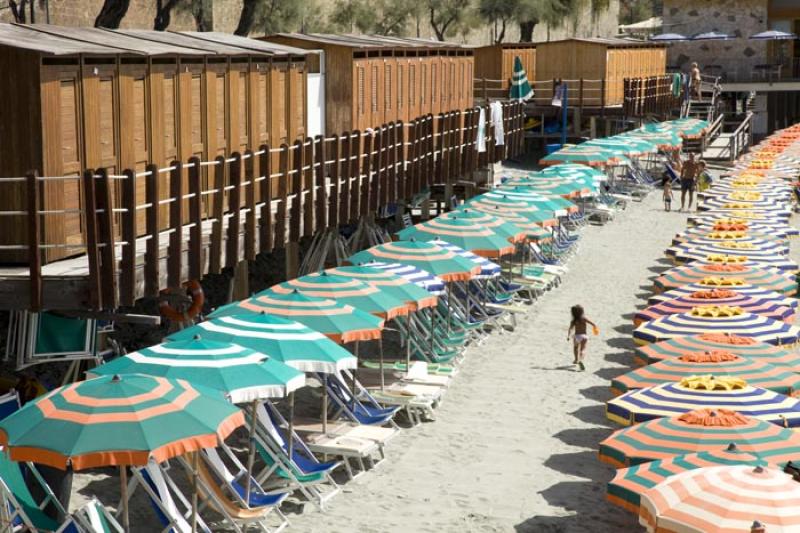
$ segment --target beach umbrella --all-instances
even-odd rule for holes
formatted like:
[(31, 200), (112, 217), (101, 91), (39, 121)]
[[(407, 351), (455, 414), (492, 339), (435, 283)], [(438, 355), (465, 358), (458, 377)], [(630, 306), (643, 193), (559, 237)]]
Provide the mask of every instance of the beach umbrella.
[[(759, 466), (766, 466), (770, 463), (756, 454), (742, 451), (736, 444), (730, 444), (727, 448), (675, 456), (619, 469), (612, 480), (607, 484), (607, 500), (631, 512), (639, 514), (640, 494), (670, 477), (682, 472), (712, 466), (740, 465)], [(782, 430), (771, 424), (763, 423), (768, 426), (791, 434), (791, 430)], [(648, 422), (635, 427), (640, 427), (652, 422)]]
[(518, 56), (515, 56), (514, 61), (514, 66), (509, 94), (509, 99), (514, 100), (524, 101), (533, 97), (534, 93), (529, 83), (527, 75), (521, 60)]
[(733, 180), (718, 180), (709, 188), (698, 194), (702, 197), (722, 197), (734, 195), (738, 193), (756, 193), (760, 195), (765, 199), (769, 199), (775, 203), (782, 202), (787, 202), (791, 200), (792, 191), (788, 184), (777, 184), (772, 182), (761, 184), (750, 184), (738, 183)]
[(591, 181), (596, 184), (602, 182), (607, 181), (608, 177), (604, 172), (599, 169), (579, 164), (560, 164), (547, 167), (532, 174), (539, 176), (554, 176), (570, 178), (591, 178)]
[[(679, 244), (697, 238), (708, 238), (710, 234), (719, 233), (723, 233), (744, 234), (750, 237), (766, 240), (778, 241), (779, 244), (786, 245), (789, 238), (788, 233), (775, 227), (755, 224), (721, 224), (697, 224), (678, 234), (673, 239), (673, 244)], [(734, 239), (737, 237), (733, 235)]]
[(683, 141), (676, 131), (670, 129), (662, 130), (651, 129), (646, 126), (633, 130), (617, 136), (615, 138), (625, 138), (629, 137), (640, 138), (647, 140), (657, 145), (660, 150), (677, 150), (681, 148)]
[(640, 499), (639, 522), (651, 533), (671, 531), (690, 533), (707, 533), (713, 531), (759, 531), (773, 533), (788, 533), (800, 530), (800, 485), (789, 475), (777, 468), (745, 465), (733, 465), (701, 468), (684, 472), (668, 478), (654, 487), (643, 492)]
[(685, 378), (695, 375), (729, 376), (745, 379), (751, 385), (787, 395), (793, 395), (796, 391), (800, 392), (800, 375), (793, 372), (792, 368), (772, 365), (761, 360), (748, 358), (723, 351), (688, 354), (660, 361), (635, 369), (612, 380), (611, 387), (613, 393), (620, 394), (635, 389), (639, 389), (671, 382), (678, 382)]
[(731, 38), (730, 36), (721, 32), (716, 31), (707, 32), (699, 33), (693, 36), (690, 40), (700, 40), (704, 41), (715, 40), (727, 40)]
[(800, 426), (800, 400), (762, 388), (748, 385), (746, 381), (738, 378), (709, 376), (688, 377), (676, 383), (672, 382), (642, 389), (633, 389), (606, 402), (606, 414), (609, 419), (623, 425), (629, 425), (657, 418), (676, 416), (686, 412), (702, 408), (715, 409), (728, 409), (785, 427), (793, 427)]
[(606, 149), (595, 147), (582, 148), (581, 146), (569, 146), (561, 149), (546, 156), (538, 161), (541, 165), (545, 166), (568, 163), (577, 163), (592, 166), (604, 166), (621, 161), (620, 155)]
[(413, 312), (424, 308), (435, 306), (437, 302), (437, 297), (405, 277), (374, 266), (340, 266), (326, 270), (329, 274), (354, 278), (373, 286), (395, 298), (405, 302), (410, 306)]
[[(791, 210), (783, 203), (776, 202), (775, 199), (763, 197), (759, 192), (741, 191), (739, 193), (735, 192), (728, 195), (720, 196), (713, 196), (705, 199), (698, 205), (698, 209), (702, 212), (712, 210), (729, 210), (734, 211), (738, 210), (767, 211), (774, 215), (787, 217), (791, 214)], [(752, 200), (738, 199), (736, 198), (746, 198), (745, 194)]]
[(767, 30), (769, 31), (760, 32), (750, 36), (749, 39), (754, 40), (793, 40), (798, 38), (797, 34), (776, 30)]
[(637, 347), (634, 354), (634, 362), (641, 365), (697, 353), (723, 351), (772, 364), (800, 370), (800, 355), (785, 347), (780, 347), (758, 341), (752, 338), (728, 333), (703, 333), (698, 335), (676, 337), (663, 341)]
[(681, 34), (675, 33), (664, 33), (651, 36), (647, 39), (650, 41), (659, 42), (676, 42), (690, 40), (687, 36)]
[(497, 234), (509, 240), (509, 242), (523, 242), (526, 238), (526, 233), (525, 229), (500, 217), (493, 216), (484, 212), (462, 207), (454, 211), (444, 213), (437, 218), (445, 218), (456, 217), (462, 220), (467, 220), (473, 223), (489, 228)]
[(495, 220), (507, 222), (522, 231), (525, 239), (540, 242), (548, 242), (552, 240), (552, 233), (541, 226), (522, 215), (509, 211), (502, 211), (497, 208), (493, 209), (484, 209), (469, 207), (461, 207), (459, 212), (479, 223), (493, 224)]
[(376, 340), (381, 338), (384, 321), (380, 318), (335, 300), (311, 296), (295, 290), (287, 294), (275, 293), (267, 289), (247, 299), (221, 307), (211, 314), (211, 318), (245, 314), (271, 314), (297, 321), (339, 343), (345, 343), (366, 340)]
[[(716, 281), (728, 279), (735, 280), (739, 285), (744, 284), (767, 291), (771, 291), (788, 296), (795, 296), (799, 288), (795, 278), (777, 269), (740, 264), (722, 264), (694, 262), (687, 265), (675, 267), (668, 270), (654, 280), (654, 291), (659, 293), (678, 288), (685, 285), (699, 283), (707, 279), (712, 281), (705, 287), (716, 286)], [(734, 283), (727, 286), (738, 291)]]
[(411, 308), (407, 303), (383, 292), (378, 288), (351, 277), (335, 275), (324, 271), (310, 274), (272, 286), (268, 290), (275, 294), (287, 295), (295, 291), (318, 298), (329, 298), (341, 304), (349, 305), (361, 311), (373, 314), (387, 320), (400, 316), (407, 315)]
[(773, 464), (785, 464), (800, 457), (800, 432), (727, 409), (717, 408), (701, 408), (673, 416), (661, 417), (615, 431), (599, 444), (599, 460), (619, 468), (642, 464), (657, 460), (664, 460), (685, 454), (718, 451), (734, 444), (740, 452), (755, 454)]
[[(160, 463), (179, 455), (215, 447), (244, 422), (243, 412), (227, 401), (220, 392), (184, 381), (145, 375), (116, 375), (94, 378), (60, 387), (27, 403), (24, 407), (0, 421), (0, 444), (12, 460), (19, 462), (29, 461), (61, 469), (81, 470), (94, 467), (119, 466), (123, 524), (125, 531), (129, 531), (126, 465), (142, 466), (153, 460)], [(196, 524), (197, 511), (196, 490), (192, 502), (192, 525)], [(195, 488), (197, 470), (194, 462)]]
[(509, 179), (503, 182), (503, 187), (524, 187), (533, 192), (549, 196), (560, 196), (566, 198), (571, 198), (590, 195), (596, 193), (597, 188), (590, 178), (584, 179), (580, 177), (570, 178), (559, 176), (553, 176), (533, 174), (522, 178), (515, 178)]
[(576, 212), (580, 209), (576, 204), (565, 198), (555, 195), (549, 195), (526, 187), (518, 186), (501, 186), (491, 192), (485, 194), (490, 197), (507, 195), (509, 197), (518, 199), (529, 202), (530, 204), (543, 211), (549, 211), (558, 216), (566, 216), (571, 212)]
[(754, 220), (763, 219), (775, 220), (787, 223), (792, 213), (790, 209), (774, 203), (757, 205), (752, 202), (740, 201), (721, 201), (715, 198), (710, 198), (699, 206), (700, 212), (700, 216), (704, 216), (713, 214), (724, 215), (730, 217), (754, 219)]
[(718, 251), (711, 253), (727, 253), (744, 255), (744, 251), (750, 253), (748, 257), (759, 256), (787, 256), (789, 251), (788, 246), (778, 241), (762, 239), (749, 235), (743, 232), (712, 232), (711, 234), (701, 237), (697, 237), (667, 248), (665, 254), (672, 257), (677, 256), (682, 252), (699, 249), (713, 248)]
[(789, 225), (788, 218), (783, 214), (777, 214), (766, 211), (714, 209), (713, 210), (705, 211), (689, 218), (690, 223), (706, 218), (719, 219), (731, 221), (735, 221), (756, 222), (761, 224), (776, 225), (784, 227)]
[(752, 298), (766, 301), (796, 310), (798, 305), (798, 300), (783, 294), (758, 286), (745, 283), (743, 278), (715, 276), (703, 278), (699, 282), (680, 286), (674, 289), (653, 295), (648, 298), (648, 305), (654, 305), (678, 298), (688, 297), (697, 292), (712, 290), (732, 290), (738, 293)]
[(634, 317), (634, 325), (637, 326), (664, 316), (690, 312), (696, 307), (706, 305), (724, 306), (741, 308), (744, 312), (765, 316), (772, 319), (790, 323), (794, 322), (795, 309), (780, 305), (773, 300), (756, 298), (727, 289), (709, 289), (700, 291), (668, 300), (649, 306), (645, 309), (636, 313)]
[(444, 249), (452, 252), (462, 257), (479, 266), (481, 270), (471, 279), (484, 279), (495, 278), (500, 275), (502, 270), (500, 265), (489, 260), (470, 251), (461, 248), (453, 244), (439, 240), (429, 241)]
[(318, 372), (329, 373), (356, 368), (356, 359), (351, 353), (322, 334), (300, 323), (286, 318), (265, 314), (242, 314), (212, 318), (167, 336), (168, 341), (189, 341), (198, 336), (205, 341), (213, 341), (223, 343), (234, 343), (267, 355), (274, 360), (279, 361), (302, 372)]
[(740, 264), (747, 263), (756, 266), (777, 269), (788, 274), (793, 274), (800, 269), (797, 263), (789, 259), (780, 252), (770, 251), (770, 244), (763, 247), (756, 247), (750, 243), (722, 242), (718, 244), (709, 245), (687, 246), (686, 243), (677, 246), (674, 251), (673, 262), (679, 265), (694, 262)]
[(491, 228), (464, 218), (460, 218), (457, 211), (445, 216), (440, 216), (401, 230), (395, 235), (402, 240), (409, 240), (414, 239), (422, 241), (442, 240), (484, 257), (498, 257), (510, 254), (516, 250), (514, 243), (524, 236), (524, 232), (518, 228), (513, 228), (514, 236), (513, 241)]
[(437, 276), (446, 282), (455, 281), (466, 281), (479, 274), (481, 267), (451, 251), (446, 250), (432, 243), (420, 241), (397, 241), (377, 245), (352, 255), (347, 260), (353, 264), (366, 263), (370, 261), (397, 262), (414, 266)]
[(638, 344), (656, 342), (679, 336), (717, 332), (734, 334), (751, 337), (763, 342), (776, 345), (795, 345), (800, 337), (800, 329), (784, 322), (745, 312), (741, 308), (709, 305), (696, 307), (690, 312), (663, 316), (640, 325), (633, 332), (634, 341)]
[(531, 221), (546, 227), (553, 226), (558, 224), (558, 219), (552, 211), (545, 211), (534, 205), (530, 202), (517, 198), (513, 198), (505, 194), (493, 194), (485, 193), (467, 201), (463, 206), (472, 209), (481, 211), (496, 216), (501, 216), (506, 212), (525, 217)]
[(598, 147), (626, 157), (637, 156), (657, 152), (658, 148), (657, 144), (647, 139), (628, 136), (628, 137), (619, 138), (611, 137), (594, 139), (584, 142), (579, 146), (590, 147)]
[(374, 261), (369, 262), (357, 264), (359, 265), (382, 270), (401, 277), (413, 283), (433, 295), (438, 296), (445, 293), (445, 282), (440, 278), (428, 272), (417, 267), (400, 263), (389, 263)]

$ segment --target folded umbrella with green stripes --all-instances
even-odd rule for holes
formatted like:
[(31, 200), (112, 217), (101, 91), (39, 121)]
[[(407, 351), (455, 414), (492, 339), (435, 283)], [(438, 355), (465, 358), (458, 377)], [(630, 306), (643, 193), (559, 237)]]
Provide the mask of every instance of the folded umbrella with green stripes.
[(514, 61), (514, 68), (511, 81), (511, 86), (509, 92), (509, 98), (512, 100), (517, 100), (524, 101), (533, 97), (534, 93), (531, 87), (520, 57), (515, 56)]

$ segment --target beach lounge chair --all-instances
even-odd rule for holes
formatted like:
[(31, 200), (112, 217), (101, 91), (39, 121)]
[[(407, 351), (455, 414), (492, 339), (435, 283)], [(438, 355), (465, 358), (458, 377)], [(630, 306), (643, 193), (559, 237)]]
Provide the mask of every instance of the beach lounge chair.
[(13, 389), (0, 397), (0, 419), (1, 421), (21, 408), (21, 403), (17, 391)]
[(385, 408), (376, 401), (361, 387), (357, 385), (359, 397), (354, 397), (341, 376), (337, 374), (328, 374), (326, 380), (318, 374), (317, 379), (321, 382), (326, 382), (327, 392), (333, 403), (332, 407), (335, 411), (331, 419), (335, 419), (340, 415), (358, 424), (382, 426), (387, 425), (398, 427), (393, 420), (394, 415), (400, 410), (399, 406)]
[(356, 380), (356, 398), (353, 397), (352, 388), (347, 385), (344, 376), (352, 382), (352, 376), (345, 370), (341, 375), (329, 374), (327, 382), (329, 397), (333, 399), (335, 411), (330, 418), (335, 419), (341, 415), (352, 421), (362, 424), (383, 426), (388, 422), (390, 426), (398, 427), (393, 416), (400, 410), (405, 411), (410, 422), (414, 425), (420, 424), (423, 419), (434, 420), (433, 408), (442, 400), (442, 391), (438, 388), (430, 388), (407, 383), (395, 383), (379, 391), (379, 380), (375, 381), (374, 386), (368, 389), (360, 381)]
[(106, 507), (101, 504), (98, 500), (93, 499), (87, 503), (73, 513), (74, 518), (83, 532), (88, 533), (122, 533), (123, 529)]
[(292, 435), (291, 453), (289, 453), (288, 437), (288, 428), (281, 427), (264, 405), (260, 404), (257, 409), (256, 450), (267, 467), (255, 477), (261, 486), (276, 475), (289, 482), (289, 487), (298, 489), (308, 500), (322, 510), (328, 500), (340, 492), (340, 488), (332, 476), (333, 471), (343, 464), (337, 461), (323, 463), (318, 460), (296, 433)]

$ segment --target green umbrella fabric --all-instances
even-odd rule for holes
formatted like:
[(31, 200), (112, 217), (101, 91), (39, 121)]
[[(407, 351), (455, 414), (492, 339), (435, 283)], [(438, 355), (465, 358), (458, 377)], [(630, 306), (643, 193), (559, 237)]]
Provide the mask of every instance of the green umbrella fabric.
[(290, 294), (294, 289), (309, 296), (332, 299), (360, 310), (390, 320), (398, 316), (405, 316), (412, 310), (408, 304), (390, 295), (383, 293), (377, 288), (352, 277), (338, 276), (324, 271), (307, 275), (272, 286), (269, 290), (277, 294)]
[(510, 223), (524, 232), (524, 239), (542, 242), (549, 242), (552, 238), (552, 233), (548, 230), (522, 215), (509, 211), (502, 210), (499, 208), (483, 208), (471, 206), (467, 207), (462, 207), (457, 211), (465, 214), (480, 215)]
[(519, 216), (523, 216), (529, 220), (544, 227), (553, 226), (558, 224), (558, 219), (551, 210), (546, 211), (536, 206), (532, 203), (518, 198), (513, 198), (507, 195), (494, 193), (493, 194), (485, 193), (465, 202), (464, 207), (484, 212), (496, 216), (501, 216), (502, 213), (512, 213)]
[(463, 220), (467, 220), (473, 223), (489, 228), (497, 234), (503, 237), (513, 243), (520, 242), (525, 239), (525, 229), (500, 217), (495, 217), (483, 212), (466, 208), (461, 208), (457, 210), (442, 214), (438, 218), (457, 218)]
[(342, 266), (326, 270), (330, 274), (355, 278), (376, 287), (380, 290), (410, 305), (413, 311), (435, 306), (438, 300), (437, 296), (408, 279), (383, 269), (364, 265), (359, 266)]
[(683, 142), (681, 137), (675, 131), (668, 129), (660, 129), (650, 128), (646, 125), (639, 129), (633, 130), (621, 135), (615, 136), (618, 138), (625, 138), (629, 137), (642, 138), (654, 143), (662, 150), (676, 150), (681, 148)]
[(612, 164), (617, 164), (621, 159), (621, 154), (612, 152), (606, 149), (592, 146), (586, 147), (582, 147), (580, 146), (572, 146), (563, 148), (544, 157), (538, 162), (543, 166), (567, 163), (578, 163), (590, 166), (604, 166)]
[(305, 385), (305, 375), (300, 371), (262, 353), (237, 344), (199, 338), (187, 340), (174, 341), (156, 345), (125, 355), (91, 370), (90, 375), (140, 374), (179, 379), (221, 391), (226, 394), (232, 403), (246, 403), (273, 397), (284, 397), (289, 393)]
[(571, 212), (576, 212), (580, 209), (576, 204), (569, 200), (556, 195), (546, 195), (527, 187), (519, 186), (501, 186), (493, 192), (486, 193), (489, 197), (493, 194), (503, 195), (507, 195), (513, 198), (518, 198), (529, 202), (538, 208), (545, 211), (552, 211), (557, 216), (565, 216)]
[(26, 404), (23, 408), (0, 421), (0, 442), (12, 460), (19, 462), (30, 461), (65, 470), (69, 465), (75, 470), (104, 466), (145, 465), (151, 458), (160, 463), (176, 456), (206, 448), (215, 447), (235, 429), (245, 423), (241, 410), (226, 400), (220, 392), (185, 381), (145, 375), (101, 376), (61, 387)]
[(656, 144), (646, 139), (637, 139), (634, 137), (625, 137), (621, 138), (609, 137), (607, 138), (595, 139), (584, 142), (579, 146), (593, 146), (608, 150), (626, 157), (637, 156), (657, 152), (658, 148)]
[(525, 177), (509, 179), (503, 183), (502, 188), (509, 187), (524, 187), (529, 191), (550, 197), (560, 196), (567, 199), (577, 197), (590, 195), (596, 192), (597, 188), (591, 178), (576, 175), (575, 177), (566, 177), (536, 173), (532, 173)]
[(480, 273), (481, 268), (473, 262), (430, 242), (416, 241), (399, 241), (380, 244), (352, 255), (348, 258), (348, 262), (352, 264), (366, 263), (371, 261), (388, 262), (396, 262), (416, 267), (426, 271), (446, 281), (466, 281)]
[(253, 313), (259, 314), (264, 313), (276, 315), (297, 321), (339, 343), (345, 343), (366, 340), (376, 340), (381, 338), (384, 320), (368, 313), (332, 299), (313, 297), (295, 290), (288, 294), (280, 294), (267, 289), (247, 299), (224, 306), (214, 311), (210, 316), (212, 318)]
[[(317, 332), (298, 322), (267, 314), (241, 314), (210, 319), (175, 333), (166, 338), (170, 341), (187, 341), (199, 336), (206, 341), (238, 344), (264, 354), (302, 372), (313, 372), (332, 373), (355, 368), (358, 361), (350, 352), (321, 333)], [(419, 291), (427, 293), (423, 288)]]
[[(507, 237), (497, 233), (493, 229), (459, 216), (457, 211), (444, 216), (440, 216), (404, 229), (396, 234), (399, 239), (404, 240), (416, 239), (422, 241), (429, 241), (440, 239), (481, 256), (491, 258), (510, 254), (515, 251), (515, 247)], [(516, 235), (521, 235), (521, 231), (515, 228)]]
[(517, 100), (524, 101), (533, 97), (534, 93), (529, 83), (527, 75), (520, 58), (517, 55), (514, 59), (514, 68), (511, 81), (511, 85), (509, 93), (509, 98), (512, 100)]

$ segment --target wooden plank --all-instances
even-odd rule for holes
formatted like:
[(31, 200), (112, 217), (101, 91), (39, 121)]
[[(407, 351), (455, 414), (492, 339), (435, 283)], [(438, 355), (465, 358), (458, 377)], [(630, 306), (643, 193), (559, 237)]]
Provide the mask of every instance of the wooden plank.
[(281, 150), (279, 156), (279, 164), (278, 191), (279, 201), (276, 220), (275, 241), (275, 245), (281, 248), (285, 248), (286, 240), (287, 218), (289, 210), (287, 204), (289, 184), (289, 158), (290, 160), (289, 146), (285, 143), (281, 145)]
[(120, 304), (124, 306), (134, 306), (136, 299), (136, 239), (138, 235), (138, 221), (139, 215), (137, 209), (137, 179), (133, 170), (127, 169), (122, 173), (126, 178), (122, 184), (122, 207), (127, 211), (122, 216), (122, 240), (127, 243), (123, 246), (120, 270), (119, 288), (120, 296)]
[(362, 153), (361, 149), (362, 143), (362, 137), (359, 130), (354, 130), (351, 135), (350, 156), (350, 174), (351, 180), (348, 180), (348, 187), (347, 196), (349, 204), (349, 215), (347, 221), (353, 221), (357, 220), (360, 214), (360, 207), (361, 173)]
[(146, 210), (146, 230), (149, 237), (146, 243), (146, 248), (144, 269), (145, 277), (145, 296), (156, 297), (160, 291), (159, 274), (160, 223), (159, 186), (160, 178), (157, 165), (151, 164), (146, 166), (146, 203), (150, 205)]
[(408, 152), (405, 145), (406, 139), (406, 123), (401, 120), (397, 123), (396, 134), (396, 138), (397, 146), (395, 154), (396, 196), (395, 200), (400, 199), (410, 199), (409, 191), (408, 189), (409, 185), (406, 162)]
[(192, 225), (189, 235), (188, 256), (188, 279), (193, 280), (200, 280), (203, 276), (203, 267), (204, 263), (203, 252), (203, 234), (202, 229), (203, 207), (202, 182), (200, 162), (199, 157), (191, 157), (188, 162), (188, 187), (190, 196), (189, 203), (189, 220)]
[(344, 133), (340, 139), (339, 162), (340, 168), (339, 175), (341, 183), (339, 190), (339, 195), (338, 199), (339, 205), (339, 212), (338, 221), (341, 225), (350, 221), (350, 210), (351, 194), (350, 179), (352, 175), (351, 171), (352, 141), (350, 133)]
[(101, 278), (100, 279), (99, 264), (97, 222), (96, 212), (97, 208), (93, 169), (88, 169), (83, 172), (81, 180), (84, 198), (86, 251), (89, 268), (89, 303), (91, 310), (98, 310), (102, 308)]
[(258, 228), (257, 224), (256, 201), (256, 195), (257, 185), (255, 181), (256, 177), (255, 172), (256, 160), (251, 149), (245, 152), (246, 157), (244, 167), (245, 173), (244, 178), (244, 182), (248, 183), (245, 193), (245, 204), (247, 211), (245, 218), (245, 258), (249, 261), (254, 261), (257, 253), (255, 241)]
[(290, 214), (289, 243), (299, 243), (302, 215), (303, 172), (304, 160), (304, 155), (303, 142), (299, 140), (294, 142), (292, 147), (293, 165), (293, 173), (291, 174), (292, 192), (293, 196)]
[(270, 252), (274, 247), (272, 213), (272, 181), (271, 177), (272, 171), (270, 148), (269, 145), (263, 144), (259, 150), (263, 153), (260, 157), (260, 169), (261, 175), (265, 178), (260, 183), (260, 194), (262, 205), (259, 215), (259, 227), (260, 231), (259, 246), (261, 252)]
[(327, 157), (330, 157), (332, 161), (329, 172), (330, 176), (331, 184), (329, 199), (329, 220), (328, 222), (331, 227), (336, 227), (339, 225), (340, 213), (340, 197), (339, 192), (340, 168), (339, 160), (342, 156), (340, 150), (341, 145), (339, 136), (335, 135), (331, 139), (328, 150), (326, 150)]
[(314, 140), (314, 151), (316, 168), (315, 169), (315, 179), (317, 192), (316, 199), (316, 231), (327, 229), (328, 223), (327, 219), (328, 205), (328, 192), (326, 183), (327, 169), (326, 156), (327, 152), (326, 147), (326, 142), (324, 136), (316, 136)]
[(228, 208), (229, 214), (227, 230), (225, 267), (234, 267), (239, 261), (240, 245), (239, 240), (241, 221), (240, 215), (241, 209), (241, 190), (243, 166), (243, 161), (240, 152), (234, 152), (232, 156), (233, 161), (229, 163), (229, 186), (232, 187), (229, 192), (229, 201)]
[(178, 160), (171, 162), (170, 181), (170, 199), (169, 220), (171, 232), (169, 236), (167, 272), (167, 287), (172, 288), (177, 288), (181, 285), (182, 279), (183, 215), (183, 164)]
[(227, 165), (223, 156), (215, 157), (214, 176), (212, 212), (212, 217), (214, 221), (211, 232), (211, 239), (209, 253), (209, 266), (208, 271), (212, 274), (220, 274), (222, 267), (221, 259), (222, 257), (222, 249), (225, 207), (225, 197), (226, 175)]
[(372, 173), (373, 169), (372, 162), (372, 153), (374, 149), (375, 139), (375, 134), (365, 135), (363, 142), (363, 148), (362, 153), (359, 158), (363, 158), (359, 174), (360, 176), (362, 172), (364, 176), (363, 180), (357, 180), (360, 184), (357, 195), (359, 199), (359, 208), (357, 216), (362, 217), (366, 216), (371, 212), (370, 203), (371, 196), (370, 192), (373, 185), (372, 180)]
[(40, 241), (40, 217), (39, 213), (40, 207), (38, 180), (36, 171), (30, 171), (26, 176), (27, 226), (27, 231), (29, 271), (29, 278), (30, 282), (29, 295), (30, 300), (28, 306), (31, 311), (40, 311), (42, 307), (42, 277), (41, 273), (42, 259), (41, 251), (39, 247)]
[(388, 135), (388, 155), (386, 159), (387, 163), (387, 177), (389, 184), (387, 188), (387, 195), (384, 203), (391, 203), (396, 202), (398, 195), (398, 176), (397, 172), (398, 150), (397, 141), (398, 143), (398, 129), (402, 129), (402, 122), (393, 122), (389, 124)]
[(316, 193), (314, 185), (314, 140), (307, 136), (303, 144), (303, 154), (302, 189), (305, 193), (301, 204), (303, 211), (303, 236), (309, 237), (312, 236), (315, 230), (315, 203)]
[(100, 271), (102, 298), (102, 309), (115, 309), (117, 305), (117, 286), (116, 277), (117, 271), (115, 233), (114, 217), (112, 196), (113, 186), (109, 177), (107, 170), (103, 168), (98, 170), (99, 177), (95, 181), (95, 190), (98, 213), (98, 221), (97, 230), (99, 242), (100, 260)]

